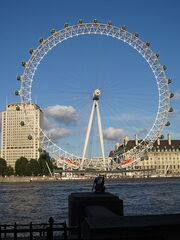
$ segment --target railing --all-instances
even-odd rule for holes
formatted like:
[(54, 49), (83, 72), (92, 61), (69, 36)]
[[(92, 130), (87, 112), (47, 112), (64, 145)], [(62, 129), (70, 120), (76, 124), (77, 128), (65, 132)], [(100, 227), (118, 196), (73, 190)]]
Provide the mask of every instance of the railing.
[(30, 239), (28, 240), (41, 239), (53, 240), (57, 238), (59, 239), (70, 239), (71, 232), (73, 231), (73, 239), (81, 239), (81, 234), (80, 227), (68, 227), (66, 223), (67, 222), (58, 223), (54, 223), (54, 218), (50, 217), (48, 223), (43, 223), (33, 224), (32, 222), (29, 224), (17, 224), (11, 225), (3, 224), (5, 225), (0, 225), (0, 240), (11, 239), (17, 240), (20, 239)]

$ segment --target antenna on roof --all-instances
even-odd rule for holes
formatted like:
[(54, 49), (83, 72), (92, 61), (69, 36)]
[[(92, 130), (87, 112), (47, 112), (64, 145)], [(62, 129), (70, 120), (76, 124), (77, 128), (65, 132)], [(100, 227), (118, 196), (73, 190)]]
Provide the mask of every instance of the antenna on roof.
[(8, 103), (8, 96), (6, 96), (6, 107)]

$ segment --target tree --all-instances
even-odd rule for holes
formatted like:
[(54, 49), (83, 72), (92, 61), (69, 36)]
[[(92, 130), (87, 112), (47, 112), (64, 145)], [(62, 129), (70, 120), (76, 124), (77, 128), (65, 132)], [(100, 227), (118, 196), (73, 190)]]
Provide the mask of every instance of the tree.
[(48, 175), (50, 174), (47, 166), (47, 163), (49, 167), (51, 172), (53, 171), (53, 165), (50, 157), (48, 153), (47, 152), (43, 152), (43, 154), (42, 152), (38, 160), (39, 165), (40, 169), (40, 174), (43, 175)]
[(29, 167), (31, 172), (31, 175), (38, 176), (36, 175), (40, 174), (40, 169), (39, 162), (35, 159), (31, 159), (29, 163)]
[(15, 164), (15, 171), (16, 175), (23, 176), (27, 176), (29, 172), (28, 166), (28, 162), (27, 158), (23, 157), (21, 157), (18, 159), (17, 160)]
[(11, 167), (10, 165), (6, 167), (5, 175), (10, 176), (14, 175), (14, 171), (13, 167)]
[(6, 175), (6, 171), (7, 165), (6, 160), (2, 158), (0, 158), (0, 174), (1, 176), (5, 176)]

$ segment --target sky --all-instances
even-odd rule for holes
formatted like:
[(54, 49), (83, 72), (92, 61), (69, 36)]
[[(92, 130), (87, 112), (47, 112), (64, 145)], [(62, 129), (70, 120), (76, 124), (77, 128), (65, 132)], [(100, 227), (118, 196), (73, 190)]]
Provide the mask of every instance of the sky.
[[(89, 35), (70, 39), (60, 44), (48, 53), (37, 69), (32, 88), (32, 101), (38, 104), (44, 112), (44, 130), (56, 143), (64, 149), (76, 154), (82, 154), (86, 130), (92, 105), (92, 93), (97, 88), (101, 90), (99, 102), (105, 145), (106, 155), (113, 148), (116, 142), (122, 142), (123, 137), (127, 135), (132, 140), (137, 133), (140, 139), (144, 137), (153, 124), (156, 115), (158, 102), (157, 87), (153, 74), (145, 61), (134, 49), (121, 41), (105, 36), (97, 36)], [(96, 19), (101, 23), (107, 23), (110, 19), (114, 26), (120, 27), (126, 25), (129, 32), (133, 33), (138, 32), (140, 37), (144, 42), (149, 41), (152, 50), (160, 54), (159, 59), (162, 65), (167, 65), (166, 73), (168, 78), (172, 78), (173, 82), (169, 87), (175, 96), (171, 103), (175, 112), (169, 115), (170, 126), (164, 128), (162, 134), (166, 137), (169, 132), (173, 139), (180, 139), (180, 59), (180, 2), (176, 0), (152, 0), (148, 2), (141, 0), (94, 0), (88, 1), (76, 0), (0, 0), (0, 61), (1, 77), (0, 112), (4, 111), (7, 103), (19, 102), (20, 98), (14, 95), (14, 91), (20, 89), (20, 82), (16, 80), (16, 76), (23, 73), (22, 61), (27, 61), (30, 57), (29, 48), (35, 49), (39, 46), (38, 38), (48, 38), (51, 29), (61, 30), (65, 23), (75, 26), (80, 18), (85, 22), (91, 22)], [(99, 144), (97, 126), (97, 118), (95, 115), (88, 150), (88, 155), (99, 154)]]

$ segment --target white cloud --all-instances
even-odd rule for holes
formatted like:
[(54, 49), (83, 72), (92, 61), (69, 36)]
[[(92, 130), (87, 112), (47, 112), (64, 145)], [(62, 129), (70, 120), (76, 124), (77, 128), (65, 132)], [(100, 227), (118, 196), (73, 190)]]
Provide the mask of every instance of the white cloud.
[(44, 131), (49, 138), (54, 142), (57, 142), (58, 140), (69, 136), (72, 135), (72, 132), (68, 129), (58, 127), (55, 123), (52, 123), (48, 117), (44, 116), (44, 120), (43, 125), (44, 125), (43, 127)]
[(122, 113), (121, 115), (114, 117), (112, 117), (112, 120), (119, 121), (123, 121), (136, 120), (137, 118), (137, 116), (133, 114), (127, 113)]
[(178, 89), (174, 94), (173, 100), (179, 100), (180, 98), (180, 89)]
[(67, 137), (71, 135), (71, 131), (67, 129), (61, 128), (54, 128), (56, 127), (50, 129), (45, 131), (45, 132), (50, 139), (55, 142), (60, 139)]
[(55, 127), (56, 125), (50, 121), (48, 117), (44, 116), (43, 119), (43, 128), (44, 130), (48, 130)]
[(175, 118), (179, 118), (180, 116), (180, 110), (174, 109), (173, 112), (169, 113), (169, 117)]
[(120, 128), (116, 128), (110, 127), (108, 128), (104, 130), (103, 129), (103, 133), (104, 139), (112, 141), (118, 141), (124, 137), (125, 137), (125, 130)]
[(54, 106), (50, 106), (44, 109), (44, 111), (46, 115), (51, 117), (52, 118), (56, 121), (60, 123), (62, 123), (66, 125), (75, 124), (77, 123), (77, 113), (76, 109), (71, 106), (55, 105)]
[(2, 124), (2, 112), (0, 112), (0, 133), (2, 129), (1, 130)]
[(147, 135), (148, 131), (148, 129), (140, 129), (137, 133), (137, 135), (141, 137), (141, 136), (145, 137), (143, 136)]

